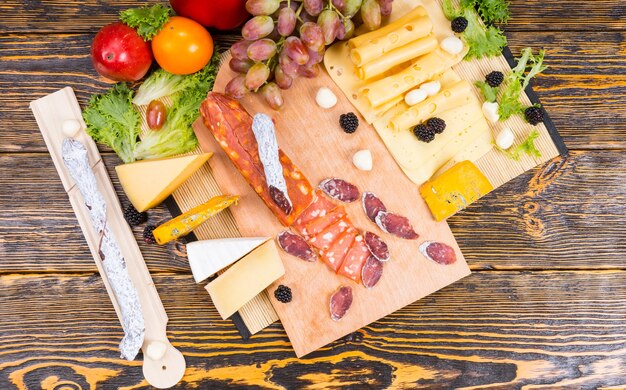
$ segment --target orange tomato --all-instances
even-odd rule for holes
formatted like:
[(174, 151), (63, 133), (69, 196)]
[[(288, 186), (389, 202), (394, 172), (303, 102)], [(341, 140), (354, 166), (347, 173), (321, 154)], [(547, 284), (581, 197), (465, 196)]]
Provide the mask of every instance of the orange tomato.
[(210, 34), (202, 25), (188, 18), (173, 15), (163, 27), (161, 31), (152, 39), (152, 46), (153, 54), (157, 62), (162, 68), (170, 73), (184, 75), (194, 73), (203, 68), (210, 60), (213, 53), (213, 42)]

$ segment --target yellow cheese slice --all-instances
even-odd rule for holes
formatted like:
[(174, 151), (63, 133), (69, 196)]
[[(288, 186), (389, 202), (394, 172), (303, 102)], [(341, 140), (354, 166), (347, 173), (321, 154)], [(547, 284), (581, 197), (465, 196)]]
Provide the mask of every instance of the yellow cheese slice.
[(241, 259), (205, 287), (209, 293), (214, 304), (221, 317), (225, 319), (231, 316), (244, 305), (279, 278), (284, 275), (285, 271), (274, 241), (268, 240)]
[(438, 46), (438, 41), (432, 34), (419, 39), (397, 48), (371, 61), (364, 64), (356, 69), (357, 75), (362, 80), (370, 79), (383, 73), (399, 65), (435, 50)]
[(120, 182), (127, 196), (135, 208), (141, 212), (158, 205), (170, 195), (211, 157), (212, 153), (200, 154), (169, 158), (146, 160), (120, 165), (115, 167)]
[(490, 131), (483, 131), (479, 134), (480, 135), (470, 142), (466, 143), (464, 147), (453, 156), (434, 173), (433, 177), (437, 177), (458, 163), (467, 160), (475, 163), (476, 162), (493, 149), (494, 138), (493, 137), (492, 132), (485, 120), (486, 127)]
[(420, 193), (429, 207), (436, 221), (440, 221), (453, 215), (492, 190), (493, 186), (481, 171), (471, 161), (464, 161), (455, 165), (440, 176), (423, 184), (420, 188)]
[(393, 117), (389, 123), (390, 127), (394, 130), (398, 131), (402, 129), (411, 128), (434, 116), (436, 116), (441, 112), (469, 103), (472, 99), (473, 94), (471, 84), (464, 79), (450, 86), (442, 88), (438, 94), (431, 97), (420, 103), (414, 105)]
[[(433, 27), (431, 20), (428, 16), (422, 16), (400, 25), (399, 25), (392, 31), (381, 37), (376, 37), (372, 39), (368, 39), (361, 45), (355, 47), (349, 42), (349, 45), (354, 48), (350, 51), (350, 58), (355, 66), (361, 66), (384, 55), (430, 34)], [(366, 38), (370, 34), (379, 35), (380, 29), (354, 39)], [(388, 27), (398, 22), (397, 21), (385, 27), (384, 28)]]
[[(428, 15), (424, 7), (420, 6), (415, 6), (409, 11), (404, 12), (404, 15), (398, 18), (394, 21), (376, 30), (358, 36), (349, 40), (348, 45), (349, 43), (350, 48), (355, 48), (361, 46), (374, 40), (387, 37), (392, 33), (400, 28), (404, 28), (404, 25), (417, 19)], [(432, 30), (432, 23), (431, 28)]]

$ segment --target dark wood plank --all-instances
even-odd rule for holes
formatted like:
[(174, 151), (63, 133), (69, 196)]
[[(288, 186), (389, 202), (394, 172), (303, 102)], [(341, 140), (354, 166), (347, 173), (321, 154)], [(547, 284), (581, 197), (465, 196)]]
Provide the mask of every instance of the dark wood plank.
[[(247, 342), (242, 341), (231, 322), (220, 320), (205, 291), (188, 276), (157, 276), (154, 280), (170, 319), (168, 333), (172, 342), (186, 357), (189, 370), (178, 388), (222, 388), (229, 386), (256, 388), (302, 388), (322, 383), (360, 388), (457, 388), (466, 386), (508, 388), (537, 385), (565, 388), (592, 388), (624, 385), (626, 361), (626, 289), (626, 271), (605, 272), (479, 272), (447, 288), (378, 321), (301, 359), (296, 359), (281, 325), (276, 323)], [(86, 388), (147, 387), (141, 375), (141, 355), (136, 362), (121, 361), (117, 348), (122, 332), (99, 277), (71, 275), (13, 275), (0, 277), (0, 323), (3, 352), (0, 356), (0, 388), (39, 388), (46, 384), (74, 383)]]
[[(521, 176), (490, 194), (468, 209), (448, 221), (472, 269), (485, 269), (624, 268), (623, 258), (626, 254), (626, 225), (623, 217), (626, 200), (626, 162), (623, 151), (574, 152), (564, 161), (556, 160)], [(92, 260), (49, 156), (42, 154), (0, 154), (0, 258), (0, 272), (35, 272), (40, 271), (75, 272), (95, 269)], [(174, 243), (165, 248), (143, 244), (139, 228), (134, 230), (150, 269), (154, 272), (189, 272), (186, 259), (176, 255)], [(119, 162), (115, 155), (105, 155), (105, 161), (121, 199), (127, 203), (113, 172), (113, 166)], [(157, 222), (167, 217), (167, 211), (159, 208), (150, 212), (151, 221)]]
[[(3, 3), (4, 16), (0, 23), (0, 31), (17, 32), (96, 32), (102, 25), (115, 21), (119, 12), (125, 9), (140, 6), (136, 1), (128, 0), (115, 1), (111, 0), (104, 1), (86, 0), (79, 2), (70, 2), (59, 0), (26, 1), (8, 0)], [(512, 18), (507, 26), (510, 31), (545, 31), (580, 30), (591, 31), (620, 30), (626, 29), (626, 6), (621, 0), (598, 0), (590, 1), (582, 0), (554, 1), (549, 3), (539, 0), (512, 0), (510, 8)]]
[[(548, 50), (547, 61), (550, 67), (545, 74), (537, 78), (535, 88), (569, 148), (626, 148), (626, 108), (623, 103), (626, 99), (626, 71), (623, 65), (626, 60), (626, 52), (619, 49), (626, 36), (624, 32), (605, 33), (513, 33), (511, 41), (514, 53), (518, 53), (523, 46), (544, 47)], [(0, 97), (0, 151), (47, 151), (28, 105), (29, 101), (69, 85), (73, 87), (82, 106), (86, 105), (91, 94), (105, 91), (109, 86), (92, 68), (89, 57), (90, 35), (12, 35), (0, 37), (0, 87), (4, 92)]]

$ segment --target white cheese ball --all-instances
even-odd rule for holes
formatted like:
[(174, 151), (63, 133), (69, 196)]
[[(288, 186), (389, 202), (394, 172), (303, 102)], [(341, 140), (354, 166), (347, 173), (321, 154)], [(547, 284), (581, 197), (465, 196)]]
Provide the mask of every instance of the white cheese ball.
[(373, 160), (372, 155), (370, 150), (364, 149), (366, 150), (360, 150), (355, 153), (353, 157), (353, 164), (359, 169), (365, 171), (371, 171), (373, 167)]
[(165, 343), (158, 341), (153, 341), (149, 343), (147, 347), (146, 354), (150, 359), (157, 361), (161, 359), (165, 354), (166, 352), (167, 346)]
[(426, 92), (429, 97), (438, 94), (441, 89), (441, 85), (440, 81), (436, 80), (435, 81), (427, 82), (420, 85), (419, 89), (420, 89)]
[(514, 134), (510, 128), (503, 128), (499, 133), (496, 138), (496, 143), (498, 147), (505, 150), (509, 148), (513, 145), (514, 139)]
[(81, 125), (79, 121), (74, 119), (66, 119), (62, 124), (62, 133), (68, 137), (73, 137), (77, 135), (81, 128)]
[(498, 122), (499, 118), (499, 104), (496, 102), (484, 102), (482, 106), (482, 112), (486, 119), (493, 123), (494, 123)]
[(414, 105), (423, 101), (428, 97), (428, 95), (424, 90), (420, 89), (413, 89), (406, 94), (404, 99), (406, 104), (410, 106)]
[(440, 44), (441, 48), (445, 51), (452, 55), (456, 55), (462, 52), (464, 47), (463, 43), (460, 39), (455, 36), (451, 36), (442, 40)]
[(317, 92), (315, 100), (318, 105), (323, 108), (327, 109), (331, 108), (335, 106), (337, 102), (337, 97), (329, 88), (325, 87), (321, 87)]

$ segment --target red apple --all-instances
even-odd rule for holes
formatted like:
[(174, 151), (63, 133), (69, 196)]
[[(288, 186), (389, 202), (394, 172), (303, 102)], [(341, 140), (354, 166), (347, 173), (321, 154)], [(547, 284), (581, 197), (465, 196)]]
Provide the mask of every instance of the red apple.
[(98, 32), (93, 41), (91, 51), (92, 63), (97, 72), (103, 76), (111, 79), (115, 81), (136, 81), (141, 79), (148, 71), (152, 63), (153, 58), (150, 43), (143, 40), (134, 29), (120, 22), (116, 22), (105, 26)]
[(177, 15), (187, 17), (207, 27), (212, 27), (221, 30), (228, 30), (239, 26), (250, 16), (245, 8), (246, 0), (221, 0), (217, 1), (205, 0), (170, 0), (170, 4)]

